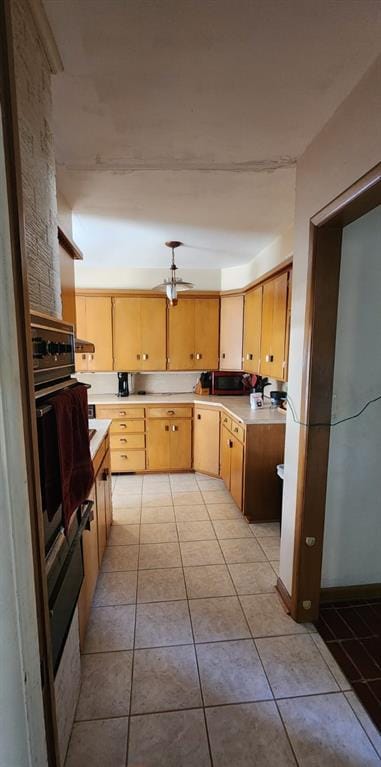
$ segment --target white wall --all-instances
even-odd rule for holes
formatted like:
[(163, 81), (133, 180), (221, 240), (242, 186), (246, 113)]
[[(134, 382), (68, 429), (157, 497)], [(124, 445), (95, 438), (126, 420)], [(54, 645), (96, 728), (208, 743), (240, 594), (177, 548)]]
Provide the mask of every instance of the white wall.
[[(297, 165), (296, 189), (295, 241), (293, 267), (293, 291), (289, 370), (289, 392), (298, 414), (300, 413), (308, 268), (309, 242), (309, 222), (313, 215), (380, 161), (381, 109), (381, 58), (380, 56), (355, 89), (338, 109), (322, 131), (309, 146)], [(293, 421), (289, 410), (286, 434), (284, 496), (283, 506), (280, 576), (287, 589), (291, 593), (299, 445), (299, 427)]]
[[(112, 268), (107, 266), (107, 254), (105, 254), (105, 266), (96, 268), (89, 267), (86, 262), (86, 253), (84, 253), (84, 261), (75, 261), (75, 278), (76, 286), (80, 288), (101, 288), (110, 289), (114, 288), (143, 289), (151, 289), (156, 285), (162, 283), (165, 277), (169, 276), (169, 269), (164, 267), (155, 269), (145, 268), (116, 267)], [(183, 280), (192, 282), (197, 290), (220, 290), (221, 282), (221, 273), (219, 269), (179, 269), (179, 275)], [(139, 259), (137, 255), (137, 264)]]
[[(331, 431), (327, 491), (322, 578), (322, 587), (341, 586), (381, 582), (381, 534), (380, 511), (381, 487), (381, 401), (370, 405), (359, 418), (334, 427)], [(368, 400), (381, 395), (381, 354), (380, 350), (381, 322), (381, 206), (345, 228), (343, 237), (333, 395), (332, 421), (336, 421), (358, 412)]]
[(254, 259), (247, 263), (236, 267), (225, 268), (221, 270), (221, 290), (229, 290), (242, 288), (254, 281), (258, 279), (271, 270), (279, 266), (285, 261), (291, 257), (293, 253), (293, 247), (294, 229), (291, 225), (287, 230), (280, 235), (268, 246), (261, 251)]

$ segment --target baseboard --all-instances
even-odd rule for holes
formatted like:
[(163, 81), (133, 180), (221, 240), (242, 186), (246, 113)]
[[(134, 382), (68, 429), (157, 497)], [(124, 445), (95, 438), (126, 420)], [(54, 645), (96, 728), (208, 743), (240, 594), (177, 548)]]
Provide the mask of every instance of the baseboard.
[(322, 604), (330, 602), (349, 601), (360, 599), (368, 599), (381, 598), (381, 583), (373, 583), (371, 584), (352, 585), (350, 586), (321, 588), (320, 595), (320, 603)]
[(292, 612), (291, 611), (291, 597), (285, 586), (280, 578), (278, 576), (276, 585), (276, 589), (288, 613)]

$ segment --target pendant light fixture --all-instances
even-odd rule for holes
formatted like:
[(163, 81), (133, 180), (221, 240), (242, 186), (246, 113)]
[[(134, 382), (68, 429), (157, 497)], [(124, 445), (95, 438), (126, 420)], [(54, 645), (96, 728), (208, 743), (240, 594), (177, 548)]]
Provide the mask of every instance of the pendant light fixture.
[(170, 268), (170, 277), (164, 279), (164, 282), (154, 287), (153, 290), (156, 291), (165, 292), (167, 296), (170, 306), (175, 306), (177, 303), (177, 296), (178, 292), (192, 289), (195, 286), (191, 283), (183, 281), (181, 277), (176, 277), (176, 272), (178, 268), (175, 263), (175, 249), (182, 245), (183, 243), (179, 241), (166, 241), (166, 246), (170, 248), (172, 252), (172, 258)]

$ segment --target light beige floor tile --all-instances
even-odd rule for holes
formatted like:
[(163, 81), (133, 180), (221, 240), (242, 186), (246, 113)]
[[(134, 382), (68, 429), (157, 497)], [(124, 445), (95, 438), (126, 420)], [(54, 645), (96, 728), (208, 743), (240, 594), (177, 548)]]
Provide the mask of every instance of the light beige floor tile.
[(225, 486), (223, 480), (205, 475), (198, 475), (196, 478), (197, 483), (201, 491), (209, 492), (212, 491), (225, 491)]
[(157, 494), (143, 495), (142, 504), (143, 509), (161, 506), (161, 507), (168, 506), (172, 506), (172, 496), (169, 492), (161, 494)]
[(143, 508), (141, 514), (141, 524), (155, 524), (175, 522), (175, 518), (174, 511), (172, 506), (168, 506), (166, 507), (159, 507)]
[(218, 539), (253, 538), (250, 528), (246, 521), (242, 519), (234, 520), (215, 520), (213, 524), (216, 535)]
[(339, 687), (343, 691), (347, 691), (351, 690), (351, 685), (346, 678), (332, 654), (320, 635), (316, 632), (311, 634), (313, 640), (327, 664)]
[(125, 767), (128, 729), (128, 718), (116, 718), (111, 719), (74, 723), (65, 766), (66, 767), (84, 767), (84, 765), (91, 765), (91, 767), (105, 767), (109, 765), (113, 767)]
[(179, 522), (204, 521), (209, 521), (208, 513), (204, 505), (180, 506), (175, 507), (175, 513), (176, 521)]
[(182, 560), (184, 566), (190, 566), (214, 564), (224, 564), (224, 559), (222, 555), (221, 549), (217, 540), (211, 540), (209, 541), (195, 541), (181, 542), (180, 544)]
[(144, 479), (142, 475), (130, 475), (127, 474), (115, 476), (115, 483), (114, 488), (116, 492), (126, 490), (130, 492), (137, 492), (142, 489)]
[(204, 715), (201, 709), (181, 711), (131, 717), (130, 726), (129, 751), (127, 767), (135, 767), (140, 764), (146, 767), (158, 767), (160, 763), (164, 767), (210, 767), (210, 761)]
[(250, 637), (250, 633), (248, 629), (246, 621), (237, 597), (225, 597), (189, 600), (189, 604), (194, 634), (196, 642), (206, 642), (248, 638)]
[(219, 565), (209, 565), (185, 567), (184, 572), (188, 598), (211, 597), (226, 596), (235, 595), (235, 590), (226, 565), (221, 564)]
[(123, 545), (138, 544), (139, 542), (140, 525), (136, 524), (131, 524), (127, 525), (111, 525), (110, 535), (108, 541), (108, 546), (117, 545)]
[(162, 601), (169, 601), (181, 599), (186, 599), (185, 583), (182, 568), (168, 568), (170, 569), (148, 570), (140, 570), (138, 578), (138, 603)]
[(197, 521), (193, 522), (189, 521), (190, 522), (181, 522), (177, 523), (178, 536), (180, 541), (210, 540), (216, 538), (213, 527), (210, 521)]
[(139, 713), (161, 711), (188, 708), (198, 708), (201, 704), (201, 698), (194, 646), (190, 645), (183, 646), (136, 650), (134, 656), (131, 713)]
[(199, 487), (195, 479), (193, 478), (174, 479), (172, 478), (170, 483), (172, 492), (199, 492)]
[(275, 572), (277, 576), (278, 577), (279, 577), (280, 567), (280, 561), (278, 560), (279, 561), (270, 560), (270, 563)]
[(135, 509), (131, 508), (132, 509), (117, 507), (113, 508), (112, 520), (114, 525), (140, 524), (141, 518), (141, 511), (140, 507)]
[(220, 539), (219, 542), (225, 559), (227, 563), (231, 564), (235, 563), (262, 562), (266, 561), (266, 557), (263, 551), (252, 535), (250, 539)]
[(211, 520), (238, 520), (242, 521), (242, 514), (239, 510), (234, 504), (230, 503), (223, 503), (221, 504), (209, 504), (207, 507), (208, 513)]
[(265, 675), (259, 656), (252, 640), (236, 640), (225, 642), (215, 642), (197, 645), (196, 650), (205, 705), (214, 705), (272, 699), (272, 694)]
[(169, 485), (169, 476), (166, 474), (148, 474), (143, 477), (143, 487), (155, 486), (158, 484), (165, 484)]
[(345, 697), (351, 706), (367, 735), (380, 758), (381, 758), (381, 732), (376, 727), (371, 720), (357, 696), (353, 691), (345, 693)]
[(118, 492), (113, 494), (112, 499), (113, 509), (119, 508), (139, 510), (141, 508), (142, 498), (141, 494), (131, 494), (127, 492)]
[(297, 623), (287, 614), (277, 594), (262, 594), (242, 596), (240, 600), (250, 627), (253, 637), (276, 636), (291, 634), (306, 633), (307, 630), (303, 624)]
[(129, 712), (129, 707), (131, 684), (132, 652), (113, 652), (109, 653), (99, 653), (88, 655), (83, 655), (81, 661), (81, 689), (75, 717), (78, 720), (84, 720), (127, 716)]
[(150, 524), (142, 524), (140, 531), (140, 540), (141, 544), (150, 543), (175, 542), (178, 540), (177, 535), (177, 529), (175, 523), (152, 523)]
[(279, 701), (279, 708), (298, 761), (299, 767), (320, 767), (325, 764), (331, 767), (380, 767), (381, 762), (356, 717), (344, 695), (340, 693), (336, 695), (320, 695)]
[(296, 763), (279, 715), (275, 703), (270, 701), (250, 703), (206, 709), (207, 723), (214, 765), (221, 767), (296, 767)]
[(170, 481), (176, 481), (180, 479), (185, 479), (185, 480), (190, 478), (194, 479), (196, 476), (194, 472), (190, 471), (185, 471), (187, 472), (175, 472), (169, 473), (169, 477)]
[(203, 499), (201, 494), (198, 490), (196, 491), (183, 492), (179, 491), (173, 491), (173, 501), (175, 506), (199, 505), (203, 505)]
[(174, 567), (180, 567), (181, 565), (180, 548), (178, 543), (157, 543), (155, 544), (144, 544), (140, 546), (139, 559), (139, 569), (152, 569)]
[(137, 571), (130, 571), (126, 572), (99, 572), (96, 590), (94, 595), (93, 606), (95, 607), (115, 605), (121, 605), (134, 604), (136, 601), (137, 575)]
[(159, 647), (169, 645), (179, 645), (191, 643), (193, 639), (189, 615), (187, 600), (181, 601), (158, 602), (138, 605), (136, 615), (135, 646), (137, 648)]
[(269, 593), (273, 592), (276, 584), (277, 577), (271, 565), (267, 562), (257, 562), (255, 563), (238, 563), (229, 565), (229, 570), (236, 589), (239, 595), (252, 594)]
[(211, 504), (232, 503), (232, 497), (228, 491), (224, 490), (202, 490), (202, 496), (204, 501), (207, 505)]
[(257, 537), (256, 539), (262, 548), (265, 553), (266, 557), (271, 561), (279, 561), (280, 557), (280, 536), (272, 537)]
[(257, 537), (280, 537), (280, 522), (263, 522), (261, 523), (250, 523), (250, 527), (253, 533)]
[(91, 611), (86, 637), (85, 646), (85, 653), (98, 653), (132, 649), (133, 645), (135, 618), (135, 605), (128, 605), (126, 606), (120, 606), (93, 608)]
[(136, 570), (138, 565), (138, 559), (139, 545), (128, 545), (126, 546), (108, 546), (105, 551), (102, 563), (102, 572), (108, 572), (125, 571)]
[(165, 496), (171, 494), (170, 483), (168, 482), (157, 482), (150, 485), (143, 484), (143, 491), (142, 496), (143, 498), (147, 497), (156, 496)]
[(311, 636), (307, 635), (270, 637), (256, 640), (257, 648), (275, 697), (279, 698), (330, 692), (337, 692), (339, 688), (317, 648)]

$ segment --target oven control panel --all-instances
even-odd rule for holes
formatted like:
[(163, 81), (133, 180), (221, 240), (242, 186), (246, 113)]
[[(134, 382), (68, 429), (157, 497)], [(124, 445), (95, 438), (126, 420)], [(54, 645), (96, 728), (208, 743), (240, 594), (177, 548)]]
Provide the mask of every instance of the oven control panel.
[(53, 380), (69, 377), (75, 370), (74, 360), (75, 343), (74, 338), (74, 329), (72, 325), (52, 318), (47, 318), (31, 314), (31, 336), (35, 385), (46, 383)]

